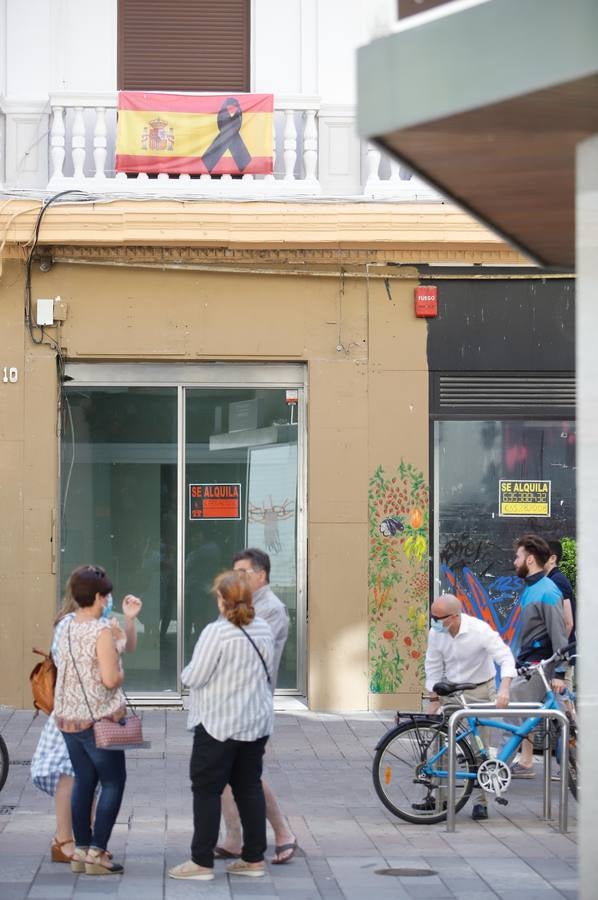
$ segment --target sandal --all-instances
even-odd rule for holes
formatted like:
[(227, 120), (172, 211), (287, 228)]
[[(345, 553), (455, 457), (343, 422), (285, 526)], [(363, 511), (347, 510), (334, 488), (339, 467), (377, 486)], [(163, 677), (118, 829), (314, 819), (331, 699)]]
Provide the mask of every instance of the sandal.
[(217, 859), (232, 860), (241, 858), (241, 852), (237, 853), (230, 851), (224, 847), (217, 845), (213, 851), (214, 858)]
[(229, 864), (226, 868), (227, 873), (230, 875), (239, 875), (253, 877), (261, 877), (265, 875), (265, 868), (263, 862), (258, 864), (254, 863), (249, 863), (241, 858)]
[(88, 875), (101, 875), (120, 874), (124, 872), (124, 867), (120, 864), (110, 862), (106, 866), (101, 860), (104, 855), (111, 859), (107, 852), (97, 849), (90, 849), (85, 859), (85, 873)]
[(51, 845), (51, 861), (59, 863), (70, 863), (73, 857), (72, 854), (66, 854), (62, 849), (63, 846), (70, 844), (75, 845), (74, 839), (70, 838), (64, 841), (58, 841), (57, 836), (54, 836)]
[(85, 872), (85, 862), (88, 852), (88, 847), (76, 847), (74, 852), (70, 860), (71, 871), (76, 874), (80, 874)]
[(283, 853), (287, 853), (289, 854), (282, 859), (271, 858), (271, 865), (281, 865), (285, 864), (291, 860), (295, 854), (295, 853), (298, 848), (297, 840), (296, 839), (291, 842), (275, 846), (275, 857)]

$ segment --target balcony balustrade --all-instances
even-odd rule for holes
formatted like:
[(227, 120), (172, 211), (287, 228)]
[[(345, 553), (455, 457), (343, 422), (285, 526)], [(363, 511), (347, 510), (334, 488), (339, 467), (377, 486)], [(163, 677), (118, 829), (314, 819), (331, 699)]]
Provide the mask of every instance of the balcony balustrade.
[[(329, 108), (322, 107), (319, 97), (302, 96), (276, 97), (273, 121), (273, 174), (263, 176), (248, 174), (241, 177), (161, 173), (157, 175), (117, 173), (115, 167), (117, 93), (57, 93), (50, 96), (48, 104), (26, 110), (17, 102), (0, 98), (0, 151), (4, 145), (6, 160), (5, 191), (22, 188), (52, 192), (74, 189), (110, 196), (152, 196), (170, 198), (183, 197), (213, 199), (291, 199), (324, 197), (338, 199), (355, 197), (392, 201), (439, 201), (440, 197), (430, 188), (373, 146), (360, 143), (355, 135), (353, 110), (348, 108), (341, 117)], [(21, 149), (29, 143), (37, 151), (34, 159), (29, 148), (24, 155)]]

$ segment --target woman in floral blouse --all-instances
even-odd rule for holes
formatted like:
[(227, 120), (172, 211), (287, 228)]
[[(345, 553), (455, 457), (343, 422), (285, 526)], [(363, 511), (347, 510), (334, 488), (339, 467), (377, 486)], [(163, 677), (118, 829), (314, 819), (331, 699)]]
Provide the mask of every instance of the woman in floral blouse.
[[(94, 720), (106, 718), (118, 721), (125, 715), (126, 701), (121, 687), (124, 677), (112, 628), (102, 615), (111, 595), (112, 584), (102, 567), (82, 566), (75, 570), (70, 577), (71, 590), (78, 607), (76, 614), (62, 631), (57, 649), (57, 676), (54, 710), (55, 721), (66, 742), (75, 776), (72, 798), (73, 827), (76, 847), (71, 864), (71, 870), (92, 875), (117, 874), (123, 871), (123, 866), (112, 862), (107, 847), (121, 804), (126, 778), (125, 758), (123, 750), (108, 750), (96, 747), (93, 728)], [(97, 783), (102, 786), (92, 825), (91, 821), (93, 800)]]

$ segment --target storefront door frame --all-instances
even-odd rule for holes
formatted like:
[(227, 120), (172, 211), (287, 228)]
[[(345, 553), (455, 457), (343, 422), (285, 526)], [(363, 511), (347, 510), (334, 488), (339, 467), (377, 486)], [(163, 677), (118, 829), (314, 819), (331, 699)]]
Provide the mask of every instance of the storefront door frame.
[(297, 414), (298, 420), (297, 527), (297, 688), (276, 691), (282, 695), (306, 696), (307, 682), (307, 392), (307, 366), (295, 363), (232, 363), (222, 362), (200, 363), (103, 363), (71, 362), (65, 366), (65, 381), (69, 384), (85, 387), (176, 387), (178, 412), (177, 455), (177, 619), (178, 623), (176, 692), (131, 695), (140, 704), (163, 705), (181, 704), (183, 696), (180, 674), (184, 664), (183, 656), (184, 574), (185, 568), (184, 532), (186, 505), (185, 465), (185, 402), (187, 389), (215, 387), (237, 389), (266, 388), (298, 390)]

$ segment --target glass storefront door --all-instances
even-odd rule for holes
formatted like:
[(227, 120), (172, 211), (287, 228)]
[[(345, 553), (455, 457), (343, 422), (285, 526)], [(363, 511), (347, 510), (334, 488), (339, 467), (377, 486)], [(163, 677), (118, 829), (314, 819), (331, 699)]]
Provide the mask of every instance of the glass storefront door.
[(72, 387), (66, 390), (65, 426), (62, 443), (61, 585), (75, 567), (87, 563), (101, 564), (114, 582), (114, 599), (117, 604), (125, 593), (135, 593), (144, 599), (139, 623), (138, 650), (127, 659), (127, 683), (132, 691), (159, 692), (176, 689), (177, 673), (176, 537), (177, 533), (177, 388), (99, 387)]
[(289, 609), (291, 627), (279, 674), (278, 689), (301, 692), (304, 688), (305, 658), (304, 394), (302, 366), (115, 366), (71, 364), (66, 372), (72, 380), (66, 385), (62, 442), (61, 586), (75, 566), (92, 561), (104, 566), (115, 584), (115, 603), (128, 591), (140, 595), (144, 604), (138, 627), (138, 649), (126, 659), (127, 687), (135, 694), (159, 695), (180, 694), (179, 673), (191, 654), (201, 629), (217, 615), (211, 587), (215, 574), (231, 566), (234, 553), (246, 546), (260, 547), (271, 556), (271, 587)]
[(285, 389), (188, 389), (186, 396), (185, 449), (185, 487), (187, 510), (185, 517), (185, 589), (184, 593), (185, 659), (189, 658), (200, 631), (215, 616), (215, 601), (210, 589), (214, 578), (221, 569), (232, 567), (232, 556), (244, 546), (258, 547), (269, 554), (272, 566), (270, 580), (273, 590), (288, 607), (291, 624), (289, 637), (281, 664), (278, 685), (282, 688), (296, 688), (297, 598), (296, 527), (297, 505), (297, 449), (298, 427), (295, 407), (287, 405)]

